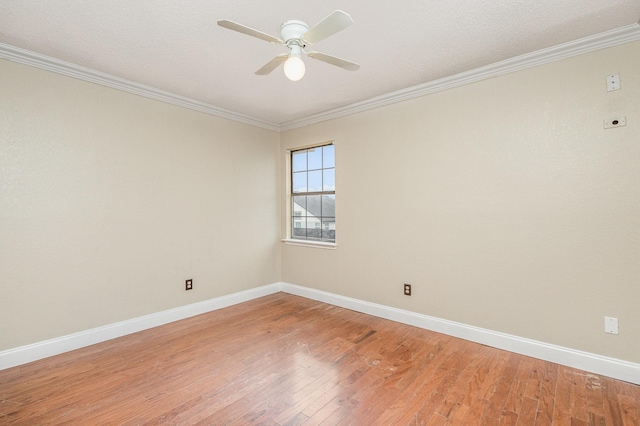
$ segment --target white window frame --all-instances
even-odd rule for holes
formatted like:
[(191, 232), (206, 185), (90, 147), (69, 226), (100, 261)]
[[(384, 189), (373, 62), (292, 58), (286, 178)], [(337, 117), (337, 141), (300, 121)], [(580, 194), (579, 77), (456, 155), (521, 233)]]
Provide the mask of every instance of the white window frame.
[[(286, 237), (281, 240), (287, 245), (307, 247), (334, 250), (337, 246), (337, 241), (331, 242), (316, 240), (310, 240), (298, 238), (292, 238), (291, 234), (292, 230), (294, 217), (292, 213), (292, 166), (291, 162), (292, 152), (306, 149), (317, 148), (328, 145), (333, 145), (335, 150), (335, 141), (329, 141), (327, 142), (287, 149), (285, 153), (286, 175), (285, 179), (286, 191), (285, 214), (285, 221)], [(337, 164), (337, 159), (334, 152), (334, 160)], [(336, 191), (332, 191), (334, 195)], [(337, 221), (337, 216), (335, 220)]]

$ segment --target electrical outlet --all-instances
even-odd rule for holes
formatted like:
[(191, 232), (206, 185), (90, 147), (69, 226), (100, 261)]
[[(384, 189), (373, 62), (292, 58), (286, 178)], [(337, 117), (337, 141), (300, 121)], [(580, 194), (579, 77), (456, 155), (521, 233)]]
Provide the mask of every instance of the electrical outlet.
[(626, 126), (626, 116), (620, 116), (620, 117), (604, 120), (604, 128), (607, 129), (618, 127), (622, 127)]
[(185, 289), (186, 291), (194, 289), (193, 288), (193, 280), (191, 279), (187, 279), (185, 282)]
[(411, 284), (406, 284), (405, 282), (404, 287), (404, 295), (411, 296)]

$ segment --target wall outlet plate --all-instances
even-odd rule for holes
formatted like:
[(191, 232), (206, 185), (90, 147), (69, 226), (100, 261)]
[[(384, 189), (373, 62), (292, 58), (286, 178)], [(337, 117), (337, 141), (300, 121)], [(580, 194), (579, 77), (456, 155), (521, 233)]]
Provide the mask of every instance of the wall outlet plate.
[(608, 317), (604, 317), (605, 323), (605, 333), (618, 335), (618, 318)]
[(620, 79), (619, 74), (614, 74), (616, 75), (610, 75), (606, 76), (607, 89), (608, 93), (609, 91), (620, 90)]
[(187, 279), (185, 282), (185, 289), (186, 291), (194, 289), (193, 288), (193, 280), (191, 279)]
[(411, 284), (404, 284), (404, 295), (411, 296)]
[(623, 116), (619, 117), (613, 118), (606, 120), (604, 120), (604, 128), (607, 129), (626, 126), (626, 116)]

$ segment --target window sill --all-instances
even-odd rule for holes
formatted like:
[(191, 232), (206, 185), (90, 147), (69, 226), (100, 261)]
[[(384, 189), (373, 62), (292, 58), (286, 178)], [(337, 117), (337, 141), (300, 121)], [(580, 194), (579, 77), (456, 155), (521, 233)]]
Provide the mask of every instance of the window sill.
[(337, 243), (332, 243), (316, 241), (305, 240), (293, 239), (282, 239), (282, 243), (283, 242), (288, 245), (302, 246), (315, 248), (335, 250), (337, 246)]

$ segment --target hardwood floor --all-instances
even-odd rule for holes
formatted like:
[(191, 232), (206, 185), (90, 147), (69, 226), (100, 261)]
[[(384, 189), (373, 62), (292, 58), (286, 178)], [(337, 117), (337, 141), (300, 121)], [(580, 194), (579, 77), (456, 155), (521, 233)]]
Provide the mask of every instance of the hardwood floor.
[(471, 425), (640, 425), (640, 386), (534, 359), (291, 295), (280, 293), (0, 372), (0, 424), (43, 425), (71, 424), (76, 425), (137, 425), (141, 424), (266, 425), (433, 425), (448, 424)]

